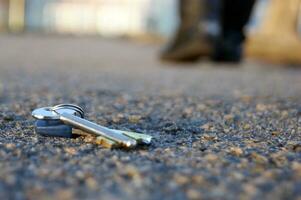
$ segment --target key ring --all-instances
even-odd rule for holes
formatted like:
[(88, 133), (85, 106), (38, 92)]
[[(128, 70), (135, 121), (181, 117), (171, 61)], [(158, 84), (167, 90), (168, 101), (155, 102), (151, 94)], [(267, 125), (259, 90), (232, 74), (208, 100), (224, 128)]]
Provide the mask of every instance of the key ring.
[(36, 109), (32, 112), (32, 116), (37, 119), (44, 120), (59, 120), (59, 114), (64, 113), (64, 112), (70, 114), (78, 116), (82, 118), (84, 118), (84, 114), (83, 109), (78, 106), (71, 104), (61, 104), (53, 107), (44, 107)]
[(81, 107), (74, 104), (60, 104), (56, 105), (50, 108), (54, 111), (61, 109), (65, 109), (68, 108), (76, 110), (80, 115), (83, 119), (84, 117), (84, 111)]
[(43, 120), (55, 120), (60, 121), (65, 124), (81, 130), (96, 136), (100, 136), (113, 141), (123, 146), (128, 147), (133, 147), (137, 145), (137, 141), (136, 140), (108, 128), (97, 124), (87, 120), (83, 118), (84, 114), (83, 111), (80, 107), (70, 104), (65, 105), (57, 105), (53, 107), (46, 107), (34, 110), (32, 113), (32, 116), (38, 119)]

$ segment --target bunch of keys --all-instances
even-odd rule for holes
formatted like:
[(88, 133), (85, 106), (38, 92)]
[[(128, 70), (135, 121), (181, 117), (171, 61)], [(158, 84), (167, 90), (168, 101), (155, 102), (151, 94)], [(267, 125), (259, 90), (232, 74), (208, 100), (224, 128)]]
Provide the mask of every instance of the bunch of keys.
[(78, 129), (86, 134), (90, 134), (96, 137), (96, 142), (107, 148), (114, 148), (119, 147), (132, 148), (140, 144), (148, 145), (151, 143), (152, 137), (148, 135), (144, 134), (126, 131), (110, 129), (92, 122), (84, 119), (84, 112), (82, 108), (76, 105), (70, 104), (61, 104), (51, 107), (45, 107), (36, 109), (32, 112), (32, 116), (38, 120), (35, 123), (35, 129), (36, 133), (42, 135), (47, 136), (68, 137), (72, 137), (73, 133), (78, 133)]

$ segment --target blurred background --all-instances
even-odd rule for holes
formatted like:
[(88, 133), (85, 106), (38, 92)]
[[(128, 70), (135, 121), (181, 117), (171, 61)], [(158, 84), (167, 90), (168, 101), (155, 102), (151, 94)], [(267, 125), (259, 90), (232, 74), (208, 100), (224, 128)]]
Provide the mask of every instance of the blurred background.
[[(63, 33), (76, 34), (94, 34), (106, 36), (113, 36), (154, 35), (163, 37), (167, 37), (171, 35), (175, 29), (178, 22), (177, 9), (178, 11), (178, 0), (167, 0), (163, 1), (157, 0), (0, 0), (0, 23), (1, 31), (16, 32), (30, 31), (49, 32), (61, 34)], [(260, 0), (257, 4), (251, 24), (254, 27), (259, 24), (264, 14), (270, 0)]]
[[(149, 41), (163, 41), (172, 36), (179, 22), (178, 11), (179, 4), (177, 0), (166, 0), (162, 1), (158, 0), (0, 0), (0, 31), (8, 33), (20, 33), (29, 32), (53, 34), (92, 35), (96, 35), (108, 37), (130, 37), (136, 39), (146, 39)], [(293, 63), (300, 63), (301, 47), (299, 38), (301, 37), (301, 8), (299, 0), (291, 0), (287, 1), (275, 0), (258, 0), (253, 13), (247, 30), (250, 36), (246, 46), (248, 56), (266, 60)], [(214, 24), (207, 22), (205, 25), (209, 28), (215, 28)], [(274, 48), (272, 49), (267, 48), (267, 38)], [(290, 27), (293, 22), (295, 30)], [(288, 50), (290, 55), (286, 55)], [(298, 41), (296, 46), (296, 37)]]

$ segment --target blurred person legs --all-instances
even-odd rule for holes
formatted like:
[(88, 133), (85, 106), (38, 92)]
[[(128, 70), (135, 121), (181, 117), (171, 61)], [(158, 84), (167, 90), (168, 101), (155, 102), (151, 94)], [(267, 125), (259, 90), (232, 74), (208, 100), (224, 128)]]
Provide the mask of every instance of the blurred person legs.
[(243, 54), (243, 50), (242, 46), (245, 39), (244, 27), (248, 23), (255, 0), (223, 0), (222, 3), (221, 16), (220, 21), (221, 19), (221, 31), (220, 35), (215, 42), (214, 52), (212, 58), (214, 61), (229, 62), (239, 62), (241, 59)]
[[(249, 36), (246, 48), (248, 56), (261, 59), (263, 60), (281, 63), (296, 64), (301, 64), (301, 0), (270, 0), (267, 8), (267, 12), (260, 27), (255, 33)], [(297, 29), (299, 24), (299, 30)]]
[[(161, 53), (161, 59), (171, 61), (193, 61), (200, 57), (211, 57), (214, 61), (237, 62), (241, 60), (242, 54), (242, 44), (245, 38), (243, 29), (249, 19), (255, 0), (214, 0), (216, 1), (210, 0), (206, 1), (202, 0), (180, 0), (180, 25), (174, 37), (164, 49)], [(220, 36), (216, 37), (206, 30), (206, 26), (199, 25), (211, 16), (215, 16), (217, 22), (221, 27)]]
[(200, 21), (205, 17), (206, 13), (206, 5), (204, 0), (179, 0), (179, 5), (180, 23), (178, 28), (174, 36), (171, 40), (165, 47), (162, 51), (160, 57), (162, 60), (173, 61), (193, 61), (199, 58), (202, 54), (209, 55), (211, 50), (211, 46), (202, 29), (200, 26)]

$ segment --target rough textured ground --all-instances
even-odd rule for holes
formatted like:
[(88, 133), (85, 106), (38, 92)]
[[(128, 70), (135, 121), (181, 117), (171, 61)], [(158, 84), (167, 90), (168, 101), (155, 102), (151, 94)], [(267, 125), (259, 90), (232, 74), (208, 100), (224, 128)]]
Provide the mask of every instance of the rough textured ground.
[[(301, 199), (301, 68), (294, 68), (246, 62), (238, 66), (217, 65), (207, 62), (190, 65), (161, 64), (154, 58), (158, 47), (115, 40), (105, 40), (97, 38), (78, 38), (28, 35), (24, 36), (0, 35), (0, 66), (0, 199), (192, 199)], [(134, 130), (152, 135), (154, 140), (152, 145), (129, 151), (104, 149), (81, 138), (70, 139), (58, 138), (48, 138), (36, 135), (33, 130), (34, 119), (30, 117), (31, 110), (37, 107), (57, 104), (65, 102), (75, 103), (85, 108), (88, 118), (96, 122), (113, 128)]]

